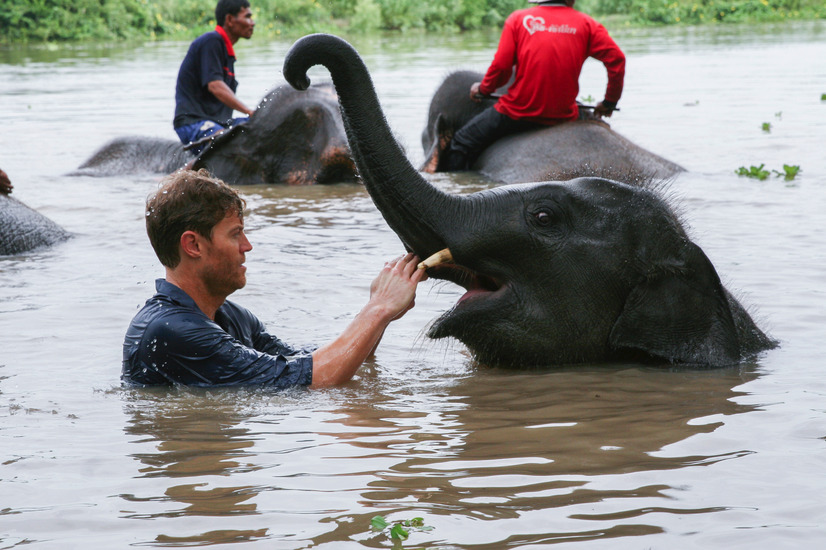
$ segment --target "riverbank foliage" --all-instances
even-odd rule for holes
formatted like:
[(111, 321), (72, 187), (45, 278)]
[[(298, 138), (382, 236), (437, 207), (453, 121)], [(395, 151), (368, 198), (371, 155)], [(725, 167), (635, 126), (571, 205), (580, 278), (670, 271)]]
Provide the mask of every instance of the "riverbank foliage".
[[(4, 0), (4, 9), (0, 10), (0, 43), (134, 39), (189, 38), (214, 25), (214, 0)], [(529, 6), (525, 0), (251, 0), (259, 35), (298, 35), (310, 32), (370, 31), (375, 30), (404, 31), (414, 29), (434, 31), (459, 31), (500, 26), (511, 11)], [(596, 17), (611, 16), (635, 25), (668, 24), (702, 24), (726, 22), (755, 22), (826, 18), (826, 4), (821, 0), (580, 0), (575, 7)]]

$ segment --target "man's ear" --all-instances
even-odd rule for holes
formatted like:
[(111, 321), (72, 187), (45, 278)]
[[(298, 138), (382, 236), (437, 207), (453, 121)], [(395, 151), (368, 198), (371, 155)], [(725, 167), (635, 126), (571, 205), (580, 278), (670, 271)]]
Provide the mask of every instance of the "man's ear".
[(200, 258), (203, 252), (202, 247), (203, 237), (195, 231), (188, 230), (183, 233), (180, 238), (181, 258), (185, 256), (193, 259)]

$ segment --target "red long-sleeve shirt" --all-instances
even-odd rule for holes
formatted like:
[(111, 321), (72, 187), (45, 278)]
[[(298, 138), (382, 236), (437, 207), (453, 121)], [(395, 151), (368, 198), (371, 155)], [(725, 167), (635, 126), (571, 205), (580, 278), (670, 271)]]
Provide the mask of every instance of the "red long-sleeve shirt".
[(555, 5), (551, 6), (537, 6), (513, 12), (506, 20), (495, 57), (480, 86), (480, 92), (487, 95), (507, 83), (515, 66), (517, 76), (506, 94), (494, 106), (501, 113), (515, 119), (528, 119), (547, 124), (555, 124), (563, 121), (576, 119), (578, 115), (576, 100), (579, 90), (578, 81), (583, 64), (588, 57), (594, 57), (604, 64), (609, 75), (605, 99), (617, 103), (622, 93), (625, 68), (625, 56), (602, 25), (589, 16), (569, 7)]

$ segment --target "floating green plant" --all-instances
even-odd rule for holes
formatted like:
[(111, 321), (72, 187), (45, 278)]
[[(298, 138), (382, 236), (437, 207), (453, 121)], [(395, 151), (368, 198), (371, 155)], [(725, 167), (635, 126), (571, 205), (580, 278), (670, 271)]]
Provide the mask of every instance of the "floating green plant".
[(734, 172), (739, 175), (760, 180), (765, 180), (773, 173), (778, 177), (782, 177), (787, 181), (793, 180), (801, 170), (799, 165), (795, 165), (783, 164), (783, 171), (771, 170), (771, 171), (764, 169), (764, 164), (760, 164), (758, 167), (753, 165), (748, 168), (741, 166)]
[(391, 523), (383, 516), (378, 515), (371, 518), (371, 528), (375, 531), (387, 531), (390, 537), (394, 542), (394, 548), (400, 547), (401, 541), (407, 540), (411, 531), (429, 531), (435, 528), (431, 526), (425, 525), (423, 518), (417, 517), (408, 520), (398, 521)]
[(761, 127), (764, 132), (771, 132), (772, 125), (768, 122), (763, 122)]
[(793, 165), (783, 164), (783, 172), (775, 170), (772, 171), (779, 177), (783, 176), (786, 181), (790, 181), (794, 179), (800, 171), (800, 165)]
[(761, 180), (765, 180), (769, 177), (770, 173), (769, 171), (764, 169), (764, 164), (760, 164), (759, 166), (751, 166), (747, 168), (743, 166), (740, 167), (735, 171), (738, 175)]

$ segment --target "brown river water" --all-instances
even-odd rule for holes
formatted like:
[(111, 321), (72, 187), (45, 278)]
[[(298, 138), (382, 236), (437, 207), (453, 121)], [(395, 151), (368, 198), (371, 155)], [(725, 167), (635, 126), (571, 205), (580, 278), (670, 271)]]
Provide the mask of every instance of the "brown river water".
[[(0, 258), (0, 548), (194, 547), (293, 549), (393, 548), (388, 532), (371, 532), (370, 519), (379, 514), (394, 522), (420, 516), (432, 530), (414, 532), (398, 548), (462, 549), (613, 548), (631, 549), (816, 548), (826, 543), (826, 343), (826, 100), (826, 24), (803, 24), (613, 32), (629, 58), (625, 94), (612, 126), (627, 138), (688, 168), (670, 187), (691, 235), (780, 346), (735, 369), (667, 371), (628, 363), (521, 372), (474, 365), (460, 343), (426, 339), (427, 325), (461, 296), (457, 286), (427, 281), (420, 287), (416, 308), (390, 327), (377, 354), (346, 387), (320, 391), (219, 390), (211, 391), (122, 389), (119, 380), (122, 338), (127, 325), (162, 273), (144, 234), (142, 206), (159, 179), (151, 175), (98, 178), (64, 176), (107, 140), (125, 134), (172, 138), (173, 82), (187, 43), (165, 42), (131, 46), (24, 47), (0, 50), (0, 166), (13, 178), (15, 196), (74, 233), (71, 241), (33, 254)], [(359, 185), (299, 188), (258, 186), (243, 189), (249, 203), (248, 285), (233, 298), (256, 312), (275, 334), (294, 344), (323, 343), (335, 336), (365, 303), (373, 275), (402, 248)], [(416, 165), (423, 159), (419, 138), (431, 95), (449, 69), (486, 69), (498, 37), (494, 34), (350, 38), (368, 64), (390, 124)], [(279, 67), (291, 42), (254, 38), (238, 46), (239, 96), (252, 104), (282, 80)], [(797, 179), (758, 181), (734, 175), (737, 167), (762, 164), (779, 171), (784, 163), (802, 167)], [(605, 70), (590, 60), (582, 76), (582, 95), (601, 99)], [(437, 184), (458, 194), (492, 185), (471, 175), (436, 177)], [(318, 67), (311, 74), (317, 82), (327, 75)]]

